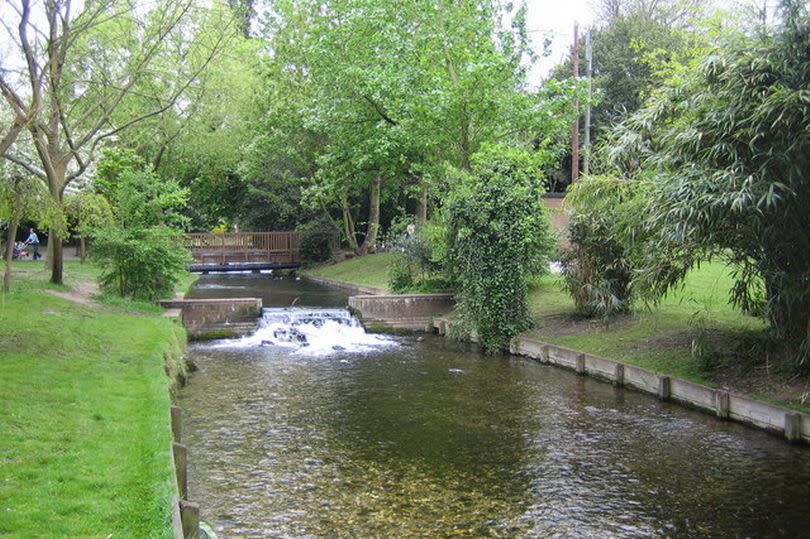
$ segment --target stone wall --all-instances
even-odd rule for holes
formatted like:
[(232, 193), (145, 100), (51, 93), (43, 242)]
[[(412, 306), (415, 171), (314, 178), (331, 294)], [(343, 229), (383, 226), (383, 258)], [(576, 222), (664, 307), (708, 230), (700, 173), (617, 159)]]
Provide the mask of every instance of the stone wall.
[[(661, 400), (670, 401), (706, 412), (724, 420), (731, 420), (761, 428), (781, 435), (789, 441), (810, 443), (810, 415), (798, 412), (782, 407), (688, 381), (675, 378), (621, 362), (576, 351), (523, 336), (519, 336), (513, 339), (510, 350), (512, 354), (528, 357), (543, 363), (571, 369), (582, 375), (592, 376), (612, 383), (618, 386), (630, 388), (657, 396)], [(446, 334), (451, 320), (444, 318), (435, 318), (434, 326), (440, 334)]]
[(199, 339), (221, 337), (237, 337), (253, 332), (257, 328), (262, 309), (262, 302), (260, 298), (230, 298), (222, 299), (172, 300), (162, 301), (161, 305), (168, 309), (181, 309), (181, 319), (190, 339)]

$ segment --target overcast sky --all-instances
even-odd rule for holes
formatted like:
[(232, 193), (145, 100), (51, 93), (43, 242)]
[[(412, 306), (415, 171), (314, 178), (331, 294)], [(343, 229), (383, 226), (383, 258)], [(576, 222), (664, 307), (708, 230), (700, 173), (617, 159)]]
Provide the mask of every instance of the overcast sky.
[(589, 26), (593, 22), (595, 9), (593, 0), (526, 0), (527, 10), (527, 29), (535, 45), (535, 50), (538, 54), (542, 52), (543, 39), (547, 36), (552, 40), (551, 55), (540, 60), (531, 77), (535, 83), (555, 65), (562, 61), (573, 42), (573, 31), (574, 21), (578, 21), (581, 29)]

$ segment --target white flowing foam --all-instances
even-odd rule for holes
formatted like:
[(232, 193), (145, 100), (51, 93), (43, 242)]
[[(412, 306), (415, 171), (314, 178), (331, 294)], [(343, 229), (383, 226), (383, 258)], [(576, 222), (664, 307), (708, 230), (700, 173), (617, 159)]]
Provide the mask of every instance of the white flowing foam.
[(273, 308), (264, 308), (259, 328), (252, 334), (239, 339), (221, 341), (214, 346), (237, 347), (254, 347), (259, 346), (287, 348), (304, 355), (326, 355), (338, 352), (361, 353), (399, 345), (389, 336), (367, 333), (360, 322), (345, 309)]

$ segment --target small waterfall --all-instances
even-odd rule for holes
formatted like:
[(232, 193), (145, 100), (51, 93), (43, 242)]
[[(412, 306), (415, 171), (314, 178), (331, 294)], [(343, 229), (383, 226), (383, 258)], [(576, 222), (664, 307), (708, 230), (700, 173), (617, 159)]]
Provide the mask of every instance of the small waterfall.
[(351, 353), (366, 352), (399, 345), (389, 336), (367, 333), (360, 322), (347, 309), (331, 308), (291, 308), (265, 308), (257, 331), (240, 339), (222, 341), (216, 346), (241, 347), (279, 347), (292, 349), (297, 353), (309, 355), (324, 355), (343, 351)]

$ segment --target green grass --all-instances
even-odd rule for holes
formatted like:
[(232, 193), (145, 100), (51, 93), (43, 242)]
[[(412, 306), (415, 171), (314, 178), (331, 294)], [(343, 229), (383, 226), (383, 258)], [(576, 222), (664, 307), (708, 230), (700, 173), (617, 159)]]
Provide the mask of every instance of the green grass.
[(336, 280), (344, 282), (384, 289), (388, 289), (388, 275), (387, 270), (395, 255), (394, 253), (382, 253), (352, 258), (338, 264), (326, 265), (306, 270), (304, 274)]
[(700, 331), (689, 322), (699, 316), (705, 321), (703, 332), (709, 345), (721, 346), (731, 339), (738, 339), (761, 332), (766, 326), (763, 320), (741, 314), (728, 303), (728, 293), (732, 283), (725, 265), (708, 262), (689, 274), (682, 288), (673, 291), (656, 307), (639, 306), (635, 313), (619, 318), (608, 324), (575, 319), (573, 302), (563, 289), (560, 276), (544, 276), (530, 293), (529, 304), (536, 323), (532, 335), (544, 341), (582, 351), (611, 358), (705, 384), (713, 385), (712, 376), (704, 360), (692, 355), (692, 340), (699, 337)]
[[(170, 519), (173, 472), (169, 455), (171, 439), (168, 410), (170, 403), (169, 380), (164, 370), (165, 358), (172, 357), (176, 363), (183, 349), (184, 333), (176, 322), (125, 303), (87, 307), (46, 293), (48, 273), (39, 263), (20, 263), (10, 291), (0, 299), (0, 493), (0, 536), (22, 537), (171, 537)], [(94, 277), (98, 270), (92, 266), (66, 261), (64, 290)]]

